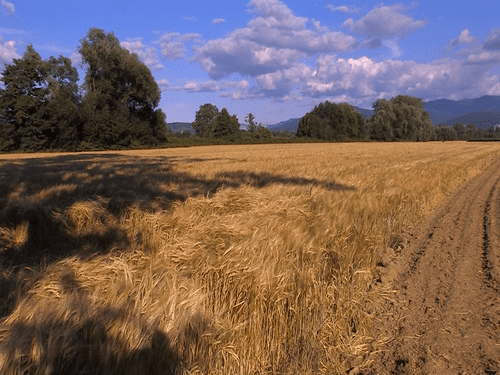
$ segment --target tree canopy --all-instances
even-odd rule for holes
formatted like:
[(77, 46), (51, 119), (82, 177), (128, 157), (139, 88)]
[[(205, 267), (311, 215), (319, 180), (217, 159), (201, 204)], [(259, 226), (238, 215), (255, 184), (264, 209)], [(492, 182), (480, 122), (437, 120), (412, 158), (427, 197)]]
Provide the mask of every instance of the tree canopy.
[(192, 125), (197, 135), (204, 137), (224, 138), (233, 139), (237, 137), (239, 133), (239, 123), (235, 114), (231, 116), (226, 108), (224, 108), (219, 112), (218, 107), (210, 103), (201, 105), (195, 116), (195, 120)]
[(367, 133), (366, 126), (366, 122), (359, 112), (352, 106), (346, 103), (337, 104), (327, 101), (316, 106), (313, 110), (301, 118), (297, 131), (297, 136), (303, 136), (327, 140), (333, 140), (337, 141), (346, 140), (355, 140), (364, 139)]
[(127, 146), (134, 140), (149, 144), (154, 143), (158, 137), (166, 130), (165, 116), (161, 109), (157, 109), (160, 100), (161, 92), (149, 69), (139, 60), (138, 56), (121, 47), (119, 41), (112, 32), (106, 34), (102, 29), (92, 28), (82, 40), (79, 49), (83, 61), (87, 66), (84, 84), (85, 94), (82, 105), (85, 122), (82, 132), (82, 139), (92, 144), (97, 144), (103, 146), (117, 144)]
[(434, 130), (429, 115), (425, 109), (423, 101), (419, 98), (401, 95), (392, 98), (388, 101), (385, 99), (379, 99), (373, 104), (374, 114), (369, 120), (370, 132), (370, 138), (379, 141), (410, 140), (413, 141), (426, 141), (434, 138)]
[(77, 82), (79, 77), (76, 69), (72, 67), (69, 59), (62, 56), (56, 59), (52, 57), (48, 60), (42, 60), (40, 56), (34, 49), (32, 45), (28, 45), (26, 51), (21, 59), (14, 59), (13, 64), (5, 66), (2, 79), (5, 85), (5, 89), (0, 89), (0, 150), (8, 151), (15, 150), (39, 150), (57, 147), (69, 147), (75, 142), (77, 109), (79, 99)]
[(1, 79), (6, 88), (0, 88), (0, 151), (10, 151), (14, 150), (33, 151), (48, 149), (61, 149), (72, 150), (98, 147), (102, 148), (143, 144), (150, 145), (166, 139), (166, 117), (162, 110), (157, 108), (160, 100), (160, 90), (149, 69), (139, 60), (138, 56), (121, 47), (118, 40), (112, 32), (107, 34), (101, 29), (91, 28), (78, 49), (87, 70), (82, 88), (78, 87), (78, 74), (68, 58), (61, 56), (43, 60), (32, 45), (28, 45), (22, 58), (13, 60), (13, 64), (6, 65)]

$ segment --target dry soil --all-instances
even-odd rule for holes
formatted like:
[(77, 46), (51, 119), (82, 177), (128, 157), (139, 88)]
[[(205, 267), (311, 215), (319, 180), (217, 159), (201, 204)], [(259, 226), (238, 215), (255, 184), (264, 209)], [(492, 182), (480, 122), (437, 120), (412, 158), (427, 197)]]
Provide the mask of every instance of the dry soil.
[(395, 291), (393, 295), (378, 313), (378, 338), (384, 344), (375, 350), (371, 368), (365, 372), (371, 374), (500, 374), (500, 159), (492, 164), (486, 171), (460, 188), (446, 204), (433, 216), (422, 221), (417, 228), (402, 237), (400, 246), (393, 255), (393, 261), (380, 263), (382, 270), (381, 281)]

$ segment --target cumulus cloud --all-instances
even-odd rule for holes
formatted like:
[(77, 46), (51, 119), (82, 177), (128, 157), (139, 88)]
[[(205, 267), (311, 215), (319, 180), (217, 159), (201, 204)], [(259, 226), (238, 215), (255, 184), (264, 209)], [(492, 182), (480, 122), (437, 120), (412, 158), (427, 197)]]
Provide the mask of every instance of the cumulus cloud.
[(16, 42), (11, 40), (12, 41), (8, 41), (4, 42), (3, 38), (0, 34), (0, 65), (3, 69), (4, 64), (11, 64), (13, 60), (14, 59), (18, 59), (22, 57), (17, 53), (16, 45)]
[(163, 91), (181, 91), (182, 89), (182, 87), (176, 86), (172, 84), (166, 79), (161, 79), (156, 81), (162, 92)]
[(15, 13), (15, 7), (13, 3), (8, 2), (4, 0), (1, 0), (1, 3), (3, 7), (4, 7), (6, 12), (11, 15)]
[(460, 34), (458, 38), (454, 39), (453, 38), (448, 46), (448, 48), (457, 46), (459, 45), (471, 43), (473, 41), (473, 37), (470, 36), (470, 33), (468, 29), (464, 29)]
[(328, 9), (332, 11), (333, 12), (337, 11), (345, 13), (358, 13), (359, 11), (359, 9), (353, 6), (349, 6), (345, 5), (335, 6), (333, 4), (329, 4), (325, 7)]
[(493, 30), (485, 42), (483, 46), (486, 50), (500, 50), (500, 27), (499, 29)]
[(356, 21), (351, 18), (344, 22), (343, 26), (349, 28), (353, 33), (358, 34), (370, 39), (378, 37), (382, 38), (403, 37), (409, 33), (417, 29), (425, 26), (425, 21), (421, 20), (415, 20), (407, 15), (403, 14), (404, 9), (402, 5), (397, 4), (390, 6), (383, 6), (377, 7), (372, 10), (363, 17)]
[[(331, 31), (321, 26), (318, 22), (310, 22), (307, 18), (297, 16), (282, 2), (278, 0), (252, 0), (249, 5), (256, 16), (248, 23), (246, 27), (235, 30), (228, 37), (212, 40), (195, 49), (195, 58), (203, 69), (214, 79), (237, 73), (254, 77), (294, 66), (301, 59), (322, 53), (343, 52), (351, 51), (357, 47), (357, 40), (353, 37), (340, 32)], [(308, 27), (312, 23), (312, 28)]]
[(212, 20), (212, 24), (223, 24), (227, 21), (223, 18), (216, 18)]
[(486, 64), (484, 65), (492, 64), (496, 64), (500, 63), (500, 51), (485, 51), (479, 50), (479, 51), (468, 54), (466, 61), (469, 63), (478, 64)]
[(163, 65), (159, 62), (157, 52), (154, 47), (148, 47), (144, 45), (141, 38), (133, 39), (121, 42), (120, 45), (131, 52), (136, 54), (143, 63), (152, 70), (159, 70), (163, 69)]
[(389, 98), (401, 94), (405, 94), (420, 97), (424, 99), (436, 97), (450, 97), (459, 92), (465, 97), (474, 97), (491, 91), (498, 83), (498, 79), (488, 74), (487, 70), (480, 66), (467, 64), (457, 59), (444, 59), (428, 63), (417, 63), (413, 61), (390, 60), (382, 61), (376, 61), (367, 57), (344, 59), (329, 55), (317, 59), (314, 76), (304, 82), (301, 88), (303, 94), (314, 97), (337, 96), (344, 96), (357, 99), (358, 105), (371, 103), (381, 96)]
[(182, 34), (175, 32), (167, 33), (161, 36), (157, 42), (161, 48), (161, 53), (163, 57), (169, 60), (183, 59), (186, 58), (187, 50), (185, 44), (194, 40), (199, 40), (200, 35), (196, 33), (192, 33)]
[(235, 81), (225, 81), (227, 80), (219, 81), (211, 80), (203, 82), (191, 81), (184, 84), (183, 89), (190, 92), (212, 92), (225, 91), (229, 89), (234, 89), (243, 90), (248, 88), (249, 84), (247, 80)]

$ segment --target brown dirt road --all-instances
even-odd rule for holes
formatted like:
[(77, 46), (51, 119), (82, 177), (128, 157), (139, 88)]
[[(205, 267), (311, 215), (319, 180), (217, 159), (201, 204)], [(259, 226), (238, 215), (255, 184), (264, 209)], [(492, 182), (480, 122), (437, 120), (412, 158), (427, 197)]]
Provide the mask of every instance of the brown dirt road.
[(368, 374), (500, 374), (500, 159), (494, 162), (486, 171), (460, 188), (454, 195), (435, 215), (424, 220), (412, 232), (405, 235), (400, 251), (383, 270), (382, 281), (394, 289), (394, 294), (377, 314), (377, 330), (380, 346), (375, 350), (370, 368), (362, 372)]

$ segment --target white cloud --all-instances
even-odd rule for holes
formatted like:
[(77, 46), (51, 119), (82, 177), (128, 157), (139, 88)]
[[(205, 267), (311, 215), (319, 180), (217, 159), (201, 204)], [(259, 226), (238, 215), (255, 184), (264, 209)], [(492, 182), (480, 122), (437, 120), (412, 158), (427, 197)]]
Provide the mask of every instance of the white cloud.
[[(224, 38), (212, 40), (195, 49), (195, 58), (203, 69), (213, 78), (222, 78), (236, 72), (253, 77), (292, 67), (301, 59), (313, 56), (321, 53), (344, 52), (350, 51), (356, 48), (358, 43), (355, 38), (340, 32), (331, 31), (319, 25), (317, 21), (310, 21), (306, 18), (296, 16), (285, 4), (278, 0), (252, 0), (249, 5), (257, 16), (250, 20), (245, 28), (237, 29), (228, 36)], [(311, 22), (313, 27), (307, 27)]]
[(448, 44), (448, 48), (464, 44), (468, 44), (472, 42), (473, 42), (474, 38), (470, 36), (470, 33), (468, 29), (464, 29), (460, 34), (458, 38), (454, 39), (451, 40), (449, 46)]
[(172, 84), (166, 79), (161, 79), (156, 81), (162, 92), (163, 91), (181, 91), (182, 89), (182, 87), (176, 86)]
[(467, 58), (467, 62), (472, 63), (477, 63), (492, 64), (499, 63), (500, 61), (500, 51), (477, 51), (479, 52), (469, 54)]
[(8, 41), (4, 42), (3, 38), (0, 34), (0, 65), (2, 68), (1, 70), (3, 71), (3, 66), (6, 64), (11, 64), (13, 61), (13, 59), (20, 59), (21, 57), (17, 52), (16, 46), (16, 42), (11, 40), (12, 41)]
[(144, 45), (141, 38), (133, 39), (121, 42), (120, 45), (131, 52), (136, 54), (143, 63), (152, 70), (159, 70), (163, 69), (163, 65), (159, 62), (157, 52), (154, 47), (148, 47)]
[(191, 81), (184, 84), (183, 89), (190, 92), (212, 92), (225, 91), (229, 89), (234, 89), (243, 90), (248, 88), (249, 84), (247, 80), (235, 81), (226, 81), (228, 80), (219, 81), (211, 80), (203, 82)]
[(7, 13), (11, 15), (15, 13), (15, 7), (13, 3), (8, 2), (4, 0), (1, 0), (1, 3), (4, 7)]
[(192, 33), (182, 34), (175, 32), (163, 34), (160, 38), (156, 43), (160, 44), (161, 49), (161, 53), (163, 57), (169, 60), (183, 59), (186, 58), (187, 50), (185, 44), (192, 41), (199, 41), (200, 35), (196, 33)]
[(83, 62), (82, 55), (78, 52), (73, 52), (69, 57), (71, 61), (73, 66), (79, 67), (82, 66), (82, 60)]
[(216, 18), (212, 20), (212, 24), (223, 24), (227, 21), (223, 18)]
[(402, 38), (407, 34), (417, 29), (425, 26), (425, 21), (421, 20), (415, 20), (402, 13), (404, 10), (403, 6), (397, 4), (390, 6), (380, 6), (375, 8), (363, 17), (356, 21), (349, 19), (342, 25), (349, 28), (352, 32), (371, 39), (376, 37), (387, 38), (398, 37)]
[(329, 4), (325, 7), (328, 9), (332, 11), (332, 12), (339, 11), (345, 13), (358, 13), (359, 11), (359, 9), (353, 6), (349, 6), (345, 5), (335, 6), (333, 4)]
[(500, 50), (500, 28), (492, 31), (487, 39), (484, 44), (483, 47), (488, 50)]
[(381, 96), (388, 97), (404, 94), (420, 97), (424, 99), (439, 97), (450, 97), (457, 93), (461, 93), (462, 97), (475, 97), (491, 91), (498, 83), (498, 77), (492, 76), (481, 66), (469, 64), (465, 61), (454, 59), (444, 59), (428, 63), (417, 63), (412, 61), (390, 60), (378, 62), (367, 57), (344, 59), (329, 55), (318, 58), (314, 75), (302, 83), (301, 88), (303, 94), (314, 97), (343, 96), (357, 99), (357, 105), (366, 105), (371, 103)]

